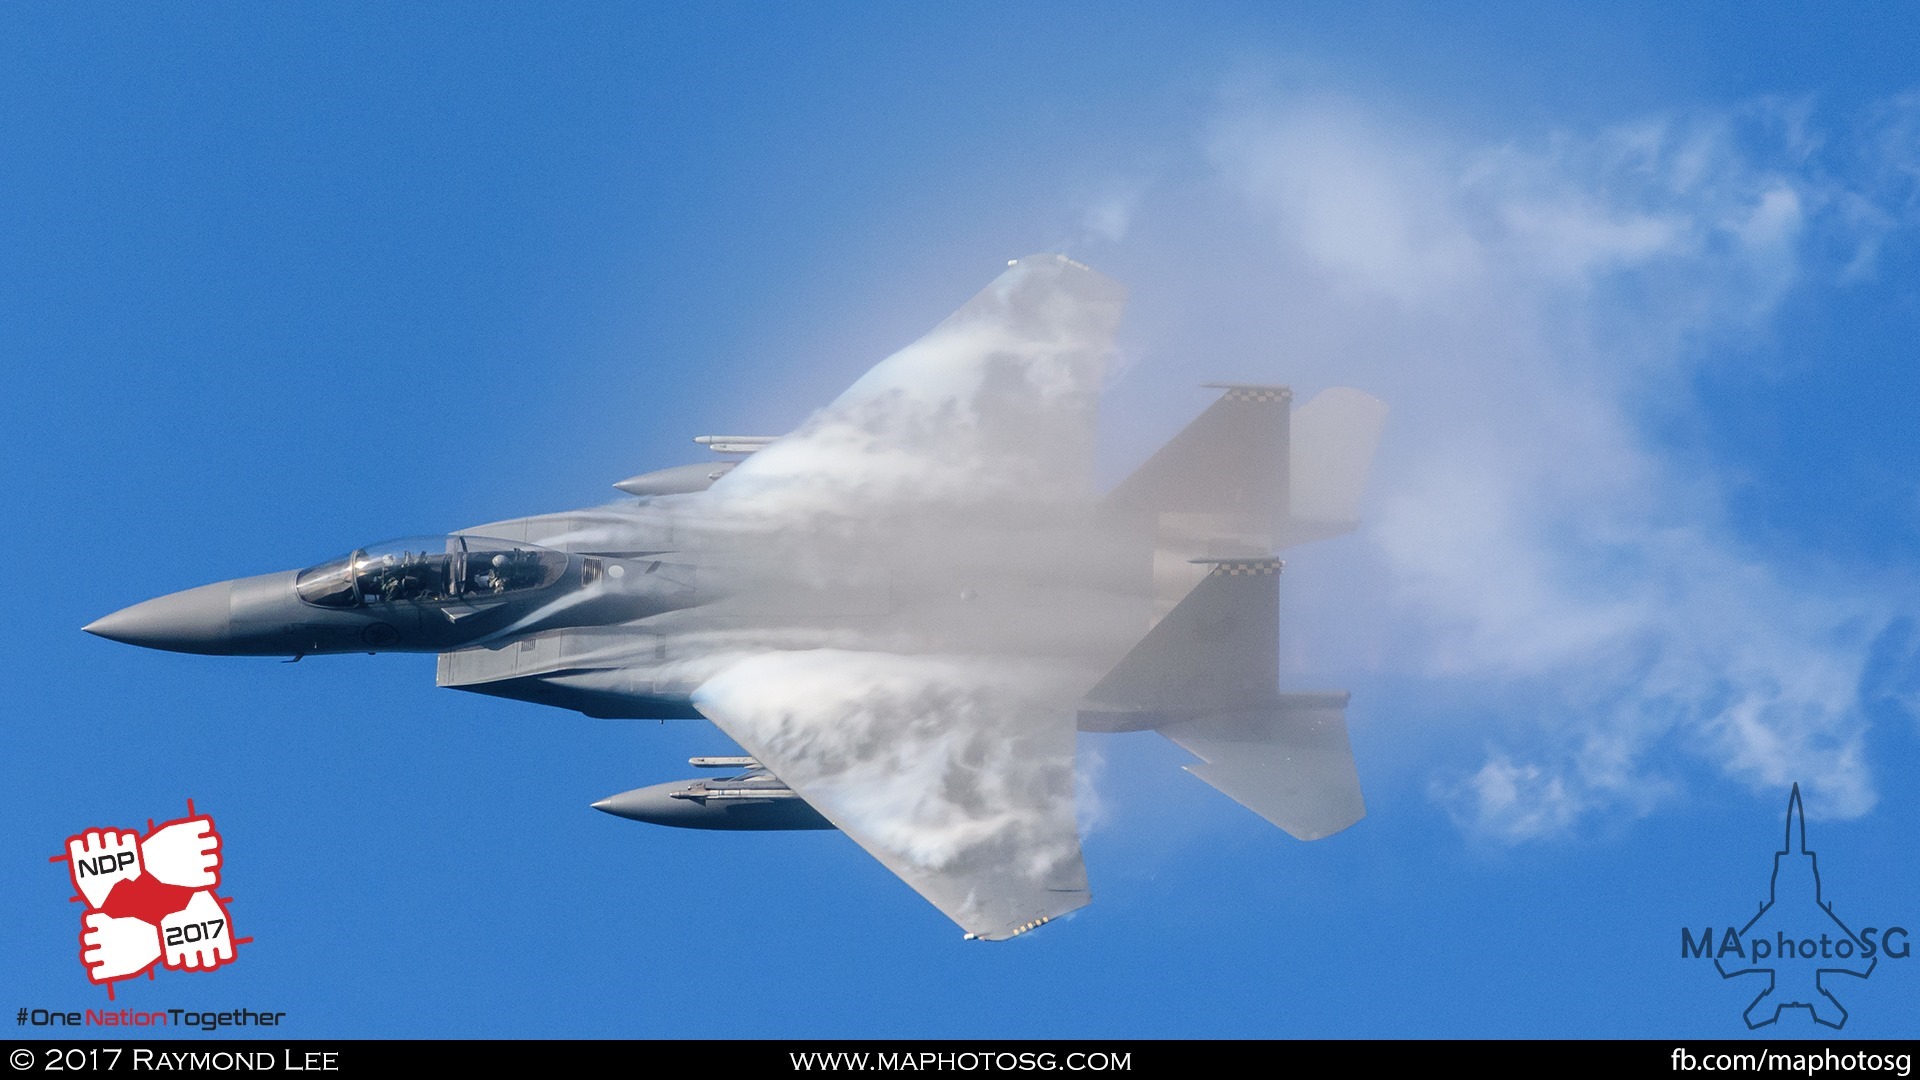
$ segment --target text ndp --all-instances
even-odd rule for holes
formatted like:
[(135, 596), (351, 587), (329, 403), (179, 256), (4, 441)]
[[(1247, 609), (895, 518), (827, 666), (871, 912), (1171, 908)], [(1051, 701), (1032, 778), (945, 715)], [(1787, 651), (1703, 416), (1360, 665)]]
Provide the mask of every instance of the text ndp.
[(91, 859), (83, 859), (74, 861), (81, 878), (112, 874), (127, 870), (136, 862), (136, 855), (131, 851), (122, 851), (115, 854), (103, 854)]

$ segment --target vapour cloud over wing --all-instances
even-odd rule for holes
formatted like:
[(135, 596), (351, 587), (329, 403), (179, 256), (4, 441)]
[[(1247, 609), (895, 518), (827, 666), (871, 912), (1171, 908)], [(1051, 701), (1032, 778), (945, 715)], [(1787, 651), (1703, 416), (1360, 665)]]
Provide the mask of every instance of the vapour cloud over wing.
[(1023, 258), (927, 335), (883, 361), (794, 432), (758, 453), (716, 485), (714, 492), (760, 513), (821, 511), (869, 514), (888, 505), (961, 504), (995, 501), (1042, 503), (1062, 497), (1083, 498), (1088, 480), (1098, 402), (1106, 361), (1124, 301), (1124, 290), (1104, 276), (1059, 255)]
[(697, 613), (651, 620), (660, 676), (689, 685), (698, 708), (836, 825), (972, 934), (1005, 938), (1088, 902), (1073, 797), (1075, 702), (1145, 628), (1145, 595), (1127, 573), (1140, 569), (1095, 528), (1089, 465), (1103, 373), (1124, 298), (1118, 285), (1072, 260), (1044, 254), (1022, 259), (926, 336), (882, 361), (845, 393), (697, 497), (660, 500), (634, 511), (672, 519), (673, 540), (702, 552), (702, 605)]
[(694, 698), (701, 711), (775, 772), (820, 812), (969, 932), (994, 939), (1086, 904), (1089, 898), (1078, 840), (1074, 796), (1074, 715), (1047, 672), (1002, 659), (818, 649), (760, 654), (740, 660), (706, 683)]

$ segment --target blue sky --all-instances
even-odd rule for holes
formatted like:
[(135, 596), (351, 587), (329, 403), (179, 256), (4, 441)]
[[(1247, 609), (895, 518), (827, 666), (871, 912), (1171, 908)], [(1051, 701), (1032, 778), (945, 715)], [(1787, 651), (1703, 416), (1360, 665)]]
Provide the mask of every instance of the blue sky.
[[(1739, 1036), (1754, 987), (1679, 956), (1679, 928), (1742, 922), (1764, 896), (1789, 784), (1803, 784), (1828, 897), (1851, 925), (1920, 925), (1915, 556), (1920, 553), (1919, 368), (1920, 87), (1910, 60), (1920, 16), (1894, 8), (1477, 5), (1475, 16), (1405, 5), (975, 5), (930, 15), (882, 6), (667, 8), (10, 8), (0, 19), (0, 340), (11, 387), (0, 403), (16, 571), (0, 630), (8, 734), (0, 894), (17, 923), (0, 962), (4, 1005), (79, 1009), (101, 1003), (76, 962), (78, 919), (52, 855), (73, 830), (166, 819), (191, 796), (223, 829), (236, 929), (255, 938), (231, 968), (122, 987), (134, 1008), (280, 1008), (294, 1036)], [(782, 431), (958, 305), (1014, 256), (1065, 249), (1131, 286), (1102, 467), (1115, 480), (1205, 405), (1209, 379), (1359, 385), (1394, 405), (1363, 533), (1289, 555), (1283, 671), (1290, 686), (1345, 686), (1370, 817), (1332, 840), (1297, 844), (1178, 770), (1186, 755), (1152, 736), (1082, 738), (1101, 813), (1084, 843), (1096, 902), (1068, 921), (1002, 947), (975, 944), (839, 835), (713, 836), (640, 827), (589, 810), (600, 796), (685, 774), (684, 757), (730, 749), (705, 723), (614, 723), (435, 689), (430, 657), (222, 660), (142, 652), (79, 633), (100, 614), (179, 587), (321, 561), (365, 542), (604, 502), (615, 479), (697, 458), (694, 434)], [(1908, 958), (1840, 988), (1853, 1036), (1914, 1036), (1920, 972)], [(1829, 1035), (1794, 1012), (1773, 1033)]]

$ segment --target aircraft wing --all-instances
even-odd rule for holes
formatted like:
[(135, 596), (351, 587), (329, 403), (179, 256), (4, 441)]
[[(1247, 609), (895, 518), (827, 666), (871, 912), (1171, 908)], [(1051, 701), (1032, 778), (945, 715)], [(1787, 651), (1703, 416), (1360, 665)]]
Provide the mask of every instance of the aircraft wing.
[(973, 936), (994, 941), (1014, 936), (1090, 902), (1073, 809), (1074, 716), (1046, 708), (1018, 674), (981, 659), (817, 649), (763, 654), (739, 661), (703, 685), (693, 696), (698, 709), (842, 831)]
[(1090, 475), (1098, 401), (1107, 358), (1124, 303), (1124, 288), (1101, 274), (1064, 256), (1047, 254), (1016, 260), (993, 282), (922, 338), (887, 358), (791, 433), (763, 448), (713, 485), (714, 493), (741, 496), (775, 513), (799, 505), (858, 513), (879, 505), (906, 503), (971, 504), (1008, 498), (1035, 503), (1062, 496), (1083, 497)]
[[(1091, 504), (1089, 484), (1099, 392), (1125, 295), (1117, 283), (1062, 255), (1022, 258), (924, 337), (884, 360), (791, 433), (760, 449), (706, 492), (716, 520), (756, 538), (746, 549), (756, 561), (778, 565), (781, 580), (821, 576), (804, 606), (780, 604), (777, 583), (737, 591), (727, 603), (745, 626), (800, 625), (821, 647), (748, 642), (692, 694), (695, 706), (813, 807), (969, 933), (985, 939), (1009, 938), (1089, 902), (1072, 792), (1077, 683), (1006, 643), (1020, 595), (1005, 587), (1024, 556), (998, 530), (1036, 510)], [(875, 605), (853, 604), (847, 574), (876, 576)]]

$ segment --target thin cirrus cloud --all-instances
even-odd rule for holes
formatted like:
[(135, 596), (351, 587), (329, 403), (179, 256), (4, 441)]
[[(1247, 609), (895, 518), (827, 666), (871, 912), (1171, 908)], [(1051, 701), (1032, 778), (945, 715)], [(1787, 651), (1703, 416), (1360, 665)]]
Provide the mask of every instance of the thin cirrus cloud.
[[(1916, 99), (1902, 99), (1838, 134), (1818, 131), (1806, 106), (1766, 102), (1487, 145), (1350, 101), (1287, 101), (1240, 108), (1208, 130), (1204, 195), (1252, 227), (1223, 231), (1212, 260), (1233, 273), (1235, 295), (1266, 289), (1274, 328), (1329, 359), (1319, 375), (1365, 387), (1392, 403), (1394, 435), (1378, 466), (1363, 550), (1380, 587), (1357, 611), (1392, 630), (1360, 663), (1488, 691), (1479, 765), (1432, 779), (1433, 793), (1472, 832), (1515, 841), (1562, 833), (1595, 812), (1647, 811), (1685, 780), (1670, 751), (1756, 788), (1803, 783), (1817, 812), (1846, 818), (1870, 811), (1876, 799), (1859, 686), (1874, 640), (1902, 611), (1890, 581), (1812, 588), (1780, 556), (1744, 541), (1725, 511), (1725, 480), (1660, 438), (1661, 426), (1695, 408), (1693, 379), (1765, 329), (1794, 291), (1871, 277), (1879, 250), (1914, 220)], [(1134, 210), (1139, 226), (1156, 212), (1150, 197)]]

